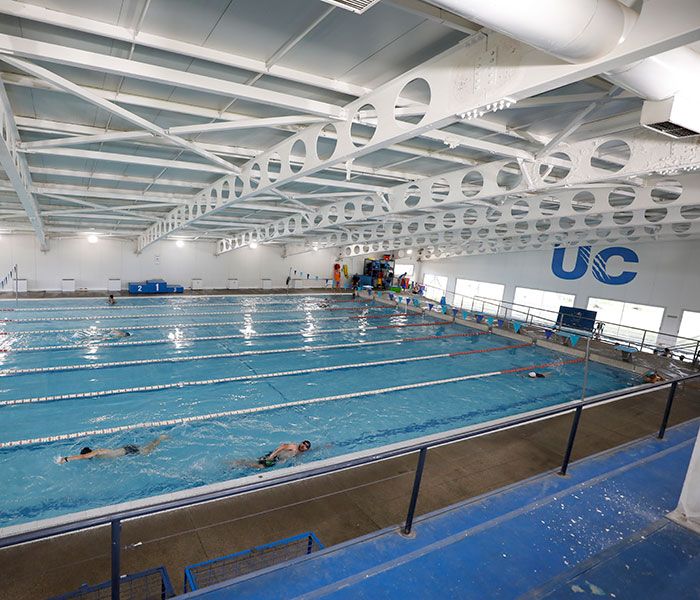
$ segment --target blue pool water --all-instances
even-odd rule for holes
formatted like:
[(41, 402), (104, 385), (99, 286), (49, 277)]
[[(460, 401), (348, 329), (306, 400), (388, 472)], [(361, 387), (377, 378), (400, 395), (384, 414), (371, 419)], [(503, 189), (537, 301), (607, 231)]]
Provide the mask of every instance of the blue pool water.
[[(514, 340), (390, 308), (358, 302), (338, 296), (246, 296), (120, 299), (116, 307), (107, 307), (102, 299), (0, 302), (0, 356), (0, 445), (21, 441), (21, 445), (0, 449), (0, 479), (5, 485), (0, 500), (0, 527), (53, 517), (250, 475), (254, 471), (231, 463), (260, 456), (283, 442), (311, 439), (313, 451), (287, 464), (307, 463), (544, 407), (580, 397), (583, 364), (567, 364), (568, 356), (533, 346), (517, 347)], [(552, 363), (551, 377), (532, 381), (521, 372), (306, 404), (307, 400)], [(115, 448), (130, 444), (142, 445), (163, 432), (170, 436), (153, 453), (112, 460), (81, 461), (58, 465), (59, 457), (77, 453), (83, 447)], [(634, 384), (631, 373), (592, 363), (587, 394), (591, 395)], [(187, 421), (191, 417), (251, 408), (249, 413)], [(111, 328), (130, 330), (129, 338), (109, 338)], [(127, 428), (117, 432), (87, 433), (114, 427)], [(50, 436), (67, 436), (57, 441), (35, 441)], [(174, 425), (157, 425), (170, 419), (185, 419)], [(313, 368), (325, 369), (319, 372), (288, 373)], [(291, 407), (273, 408), (289, 401), (299, 403)], [(132, 389), (164, 385), (165, 389), (136, 390)], [(211, 383), (224, 377), (238, 380)], [(391, 364), (363, 364), (391, 360)]]

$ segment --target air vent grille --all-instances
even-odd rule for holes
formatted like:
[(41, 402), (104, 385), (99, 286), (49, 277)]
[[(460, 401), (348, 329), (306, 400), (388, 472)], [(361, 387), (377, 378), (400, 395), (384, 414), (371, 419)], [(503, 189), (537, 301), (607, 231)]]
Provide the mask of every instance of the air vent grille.
[(646, 127), (659, 132), (665, 135), (678, 139), (700, 135), (700, 132), (694, 131), (669, 121), (655, 123), (645, 124)]
[(371, 7), (379, 2), (379, 0), (322, 0), (325, 2), (332, 5), (340, 7), (358, 14), (362, 14)]

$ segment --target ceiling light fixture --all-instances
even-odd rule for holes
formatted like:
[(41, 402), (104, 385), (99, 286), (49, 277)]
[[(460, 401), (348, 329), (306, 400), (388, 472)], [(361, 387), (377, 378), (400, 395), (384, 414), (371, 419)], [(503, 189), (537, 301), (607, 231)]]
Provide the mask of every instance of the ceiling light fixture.
[(251, 241), (249, 245), (250, 248), (252, 249), (256, 249), (258, 247), (258, 243), (254, 241)]
[(87, 241), (92, 244), (93, 244), (97, 243), (99, 239), (97, 235), (91, 234), (89, 236), (88, 234)]
[(181, 248), (185, 246), (185, 242), (182, 240), (177, 240), (176, 242), (176, 246), (179, 248)]

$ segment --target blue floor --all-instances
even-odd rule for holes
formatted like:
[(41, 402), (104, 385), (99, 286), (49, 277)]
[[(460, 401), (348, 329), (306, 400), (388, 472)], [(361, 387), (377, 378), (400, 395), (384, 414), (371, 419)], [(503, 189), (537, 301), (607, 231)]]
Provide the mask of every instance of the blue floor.
[[(649, 438), (571, 465), (569, 476), (544, 475), (419, 519), (415, 525), (416, 538), (406, 539), (387, 529), (325, 550), (281, 567), (268, 569), (226, 585), (217, 586), (187, 595), (210, 600), (228, 598), (342, 598), (363, 599), (419, 597), (430, 598), (547, 598), (595, 596), (613, 598), (700, 598), (699, 537), (679, 528), (662, 518), (676, 506), (698, 428), (696, 421), (669, 430), (663, 442)], [(655, 581), (657, 593), (651, 596), (639, 590), (651, 589), (649, 581)]]

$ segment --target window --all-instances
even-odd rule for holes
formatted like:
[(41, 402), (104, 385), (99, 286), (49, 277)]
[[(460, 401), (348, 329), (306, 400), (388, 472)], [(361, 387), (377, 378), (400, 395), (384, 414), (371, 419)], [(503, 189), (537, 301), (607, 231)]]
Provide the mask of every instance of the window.
[(676, 344), (683, 353), (693, 355), (696, 349), (696, 344), (686, 338), (700, 340), (700, 312), (687, 311), (683, 311), (680, 327), (678, 334), (680, 339), (676, 339)]
[(627, 303), (607, 299), (589, 298), (588, 309), (597, 311), (597, 320), (605, 322), (603, 334), (639, 343), (644, 337), (645, 344), (657, 344), (657, 335), (649, 332), (657, 332), (660, 328), (665, 308), (646, 305)]
[(438, 301), (447, 294), (446, 293), (448, 279), (446, 276), (442, 276), (426, 273), (423, 278), (423, 283), (426, 287), (425, 294), (424, 294), (426, 298)]
[(395, 263), (394, 273), (396, 277), (399, 277), (405, 273), (409, 280), (413, 281), (414, 271), (414, 265), (410, 264), (405, 264)]
[(514, 303), (519, 306), (514, 307), (511, 314), (512, 318), (519, 319), (526, 319), (528, 315), (532, 317), (535, 322), (545, 323), (550, 324), (556, 321), (560, 306), (574, 306), (575, 296), (570, 294), (536, 289), (532, 289), (521, 287), (517, 287), (515, 292)]
[(498, 306), (502, 299), (504, 294), (505, 286), (501, 284), (490, 283), (464, 279), (457, 279), (455, 289), (455, 304), (471, 310), (480, 310), (486, 312), (496, 313)]

